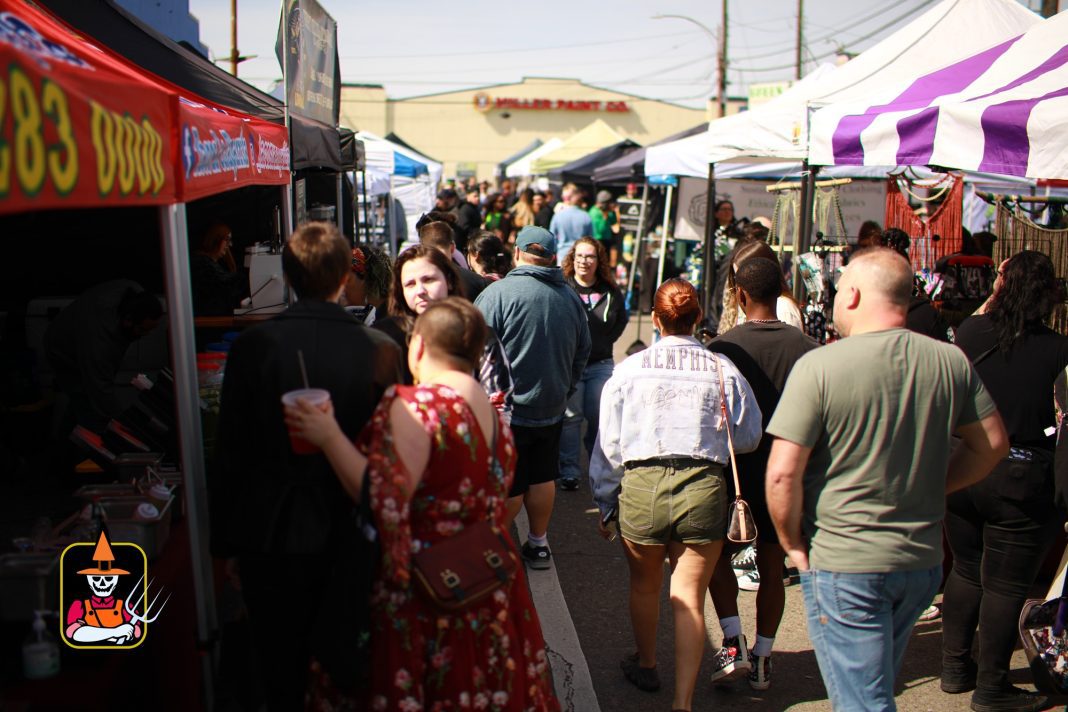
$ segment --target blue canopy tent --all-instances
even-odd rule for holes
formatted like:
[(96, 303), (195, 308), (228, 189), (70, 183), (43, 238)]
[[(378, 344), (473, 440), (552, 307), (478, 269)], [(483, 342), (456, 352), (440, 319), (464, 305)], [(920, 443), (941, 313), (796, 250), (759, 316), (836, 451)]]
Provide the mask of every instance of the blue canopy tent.
[(393, 175), (414, 178), (421, 175), (429, 175), (428, 166), (399, 152), (394, 151), (394, 166)]

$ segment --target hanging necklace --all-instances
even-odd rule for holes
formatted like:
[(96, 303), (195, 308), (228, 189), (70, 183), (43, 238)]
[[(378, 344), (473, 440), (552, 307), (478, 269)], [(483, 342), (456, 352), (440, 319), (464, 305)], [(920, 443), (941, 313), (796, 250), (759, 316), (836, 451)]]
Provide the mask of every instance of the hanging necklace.
[(745, 323), (752, 323), (765, 324), (778, 323), (781, 321), (775, 317), (771, 319), (747, 319)]

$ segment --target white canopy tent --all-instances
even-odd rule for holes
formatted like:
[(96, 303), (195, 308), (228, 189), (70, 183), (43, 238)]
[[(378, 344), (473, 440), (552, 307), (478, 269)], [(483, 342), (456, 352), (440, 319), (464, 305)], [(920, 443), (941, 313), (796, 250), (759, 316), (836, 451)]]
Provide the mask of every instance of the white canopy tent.
[(965, 59), (976, 52), (1021, 35), (1042, 19), (1013, 0), (944, 0), (918, 18), (842, 66), (823, 65), (782, 95), (750, 111), (713, 120), (707, 133), (648, 149), (646, 156), (646, 175), (670, 174), (702, 177), (707, 175), (708, 165), (737, 157), (772, 157), (804, 160), (808, 158), (808, 105), (856, 101), (879, 95), (896, 96), (932, 69)]
[(531, 175), (531, 165), (539, 158), (555, 151), (563, 144), (563, 140), (559, 138), (555, 137), (528, 153), (506, 167), (505, 172), (506, 177), (517, 178)]
[[(407, 235), (414, 234), (415, 224), (422, 215), (434, 209), (437, 191), (443, 172), (443, 165), (415, 151), (366, 131), (359, 131), (355, 137), (364, 142), (367, 159), (367, 189), (370, 194), (379, 195), (388, 194), (402, 205), (407, 225)], [(405, 165), (411, 161), (426, 166), (426, 173), (419, 172), (415, 175), (397, 175), (398, 154), (406, 159)], [(403, 242), (406, 235), (400, 235), (397, 242)]]

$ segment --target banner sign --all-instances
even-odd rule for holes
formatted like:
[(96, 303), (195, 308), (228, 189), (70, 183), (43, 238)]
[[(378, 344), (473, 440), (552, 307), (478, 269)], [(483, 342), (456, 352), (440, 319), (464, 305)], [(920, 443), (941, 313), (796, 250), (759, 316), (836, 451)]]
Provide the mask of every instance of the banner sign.
[(284, 75), (286, 100), (289, 112), (332, 126), (338, 126), (340, 96), (340, 72), (337, 51), (337, 26), (335, 20), (314, 0), (284, 0), (276, 46), (276, 53)]
[(619, 207), (620, 225), (622, 229), (630, 231), (637, 231), (640, 226), (642, 199), (630, 199), (621, 197), (616, 200)]
[(96, 47), (77, 38), (49, 16), (28, 3), (0, 0), (0, 212), (103, 205), (151, 205), (175, 202), (174, 147), (170, 128), (173, 96)]
[(186, 201), (229, 190), (245, 185), (262, 184), (284, 185), (290, 180), (288, 135), (284, 126), (253, 119), (183, 97), (179, 101), (181, 175), (180, 198)]
[[(881, 224), (885, 217), (885, 180), (855, 180), (851, 183), (839, 186), (839, 202), (847, 235), (856, 236), (862, 223), (868, 220), (873, 220)], [(732, 201), (737, 219), (763, 216), (769, 218), (773, 215), (778, 194), (766, 192), (766, 186), (771, 185), (776, 181), (750, 180), (716, 180), (716, 200), (727, 200)], [(683, 178), (680, 183), (675, 238), (694, 240), (703, 240), (706, 208), (707, 180), (698, 178)]]

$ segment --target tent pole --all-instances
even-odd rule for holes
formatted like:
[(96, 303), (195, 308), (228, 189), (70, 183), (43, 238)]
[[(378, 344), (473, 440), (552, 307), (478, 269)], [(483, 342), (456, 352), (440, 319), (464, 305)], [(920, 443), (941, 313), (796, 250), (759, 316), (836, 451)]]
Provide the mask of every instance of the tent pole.
[(394, 212), (393, 177), (391, 174), (388, 199), (387, 204), (387, 214), (386, 219), (390, 229), (391, 257), (395, 260), (397, 256), (397, 251), (398, 247), (396, 226), (394, 218)]
[[(628, 276), (628, 285), (627, 298), (632, 299), (636, 274), (641, 264), (645, 229), (646, 208), (648, 197), (648, 181), (643, 182), (642, 201), (639, 214), (639, 223), (632, 255), (632, 262), (630, 272)], [(636, 339), (640, 339), (642, 311), (639, 297), (635, 306), (638, 315)]]
[(214, 699), (213, 686), (213, 642), (218, 630), (210, 550), (207, 534), (209, 530), (205, 464), (199, 405), (200, 398), (197, 379), (188, 240), (185, 204), (165, 205), (159, 209), (166, 287), (167, 311), (175, 386), (180, 459), (184, 484), (196, 609), (198, 648), (210, 652), (201, 659), (205, 668), (203, 693), (209, 710)]
[(706, 317), (711, 319), (714, 304), (713, 297), (714, 286), (718, 272), (718, 261), (716, 257), (716, 223), (714, 213), (714, 208), (716, 200), (715, 181), (715, 164), (709, 162), (706, 193), (706, 209), (703, 254), (702, 301), (703, 311)]
[(361, 189), (363, 198), (362, 202), (363, 212), (363, 218), (361, 222), (364, 236), (364, 241), (369, 244), (371, 240), (370, 221), (370, 207), (367, 201), (367, 176), (366, 169), (361, 171)]
[(810, 166), (806, 159), (802, 164), (802, 170), (804, 177), (801, 187), (800, 229), (798, 235), (798, 242), (794, 247), (791, 271), (793, 283), (793, 290), (795, 298), (800, 302), (803, 298), (803, 287), (799, 272), (800, 256), (811, 248), (812, 232), (814, 225), (813, 217), (814, 205), (814, 197), (816, 177), (819, 171), (819, 166)]
[(667, 246), (667, 237), (669, 226), (672, 200), (673, 196), (673, 186), (669, 184), (667, 188), (665, 203), (664, 219), (663, 223), (660, 248), (658, 269), (657, 288), (663, 283), (663, 279)]
[(343, 233), (344, 228), (343, 219), (343, 172), (338, 172), (336, 175), (336, 221), (339, 231)]
[(282, 241), (283, 246), (294, 230), (293, 219), (293, 192), (292, 181), (282, 187), (283, 207), (283, 228), (285, 231)]

